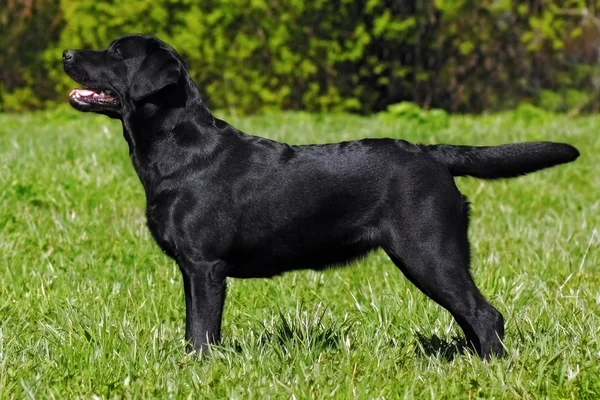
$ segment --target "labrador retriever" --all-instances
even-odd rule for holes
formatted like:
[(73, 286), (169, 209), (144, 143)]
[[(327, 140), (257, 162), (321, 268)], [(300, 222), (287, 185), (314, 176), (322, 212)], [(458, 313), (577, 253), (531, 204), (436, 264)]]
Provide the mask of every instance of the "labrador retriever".
[(368, 139), (331, 144), (294, 146), (243, 133), (211, 114), (178, 53), (164, 42), (146, 35), (131, 35), (116, 39), (106, 50), (67, 50), (62, 54), (65, 72), (84, 88), (72, 90), (69, 103), (78, 110), (98, 113), (121, 120), (132, 163), (145, 190), (147, 225), (158, 246), (178, 263), (183, 277), (186, 308), (186, 335), (190, 351), (207, 352), (220, 338), (222, 313), (226, 290), (226, 278), (265, 278), (300, 269), (320, 269), (344, 265), (380, 247), (413, 284), (451, 313), (464, 332), (471, 347), (484, 359), (503, 354), (504, 317), (482, 296), (469, 273), (470, 247), (467, 234), (470, 205), (454, 184), (454, 176), (470, 176), (485, 179), (510, 178), (575, 160), (580, 153), (567, 143), (533, 142), (486, 147), (412, 144), (398, 139)]

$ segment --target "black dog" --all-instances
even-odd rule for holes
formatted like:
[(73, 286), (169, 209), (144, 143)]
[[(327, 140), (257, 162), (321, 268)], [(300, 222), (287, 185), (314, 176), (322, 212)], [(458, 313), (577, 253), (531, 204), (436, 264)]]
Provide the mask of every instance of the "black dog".
[(219, 340), (227, 277), (247, 278), (270, 277), (295, 269), (320, 269), (349, 262), (382, 247), (400, 270), (421, 290), (453, 315), (471, 344), (482, 358), (502, 355), (503, 316), (489, 304), (476, 287), (469, 272), (470, 250), (467, 234), (469, 209), (467, 200), (456, 188), (453, 177), (466, 175), (486, 179), (510, 178), (577, 159), (579, 152), (568, 144), (541, 142), (485, 147), (441, 145), (416, 145), (401, 140), (371, 139), (323, 145), (293, 146), (245, 134), (213, 116), (206, 107), (180, 56), (168, 45), (150, 36), (134, 35), (117, 39), (106, 51), (70, 50), (63, 52), (64, 70), (86, 89), (74, 89), (70, 95), (70, 102), (77, 110), (97, 112), (121, 120), (133, 164), (146, 192), (148, 226), (159, 247), (179, 264), (183, 277), (186, 302), (186, 338), (196, 351), (208, 350), (208, 345)]

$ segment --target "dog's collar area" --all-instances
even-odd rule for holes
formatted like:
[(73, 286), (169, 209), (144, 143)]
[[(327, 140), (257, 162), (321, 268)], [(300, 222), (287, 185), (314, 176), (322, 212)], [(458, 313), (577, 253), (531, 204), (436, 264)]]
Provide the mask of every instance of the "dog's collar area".
[(116, 104), (117, 100), (113, 92), (109, 90), (81, 89), (76, 88), (71, 91), (69, 98), (78, 102), (88, 103), (111, 104)]

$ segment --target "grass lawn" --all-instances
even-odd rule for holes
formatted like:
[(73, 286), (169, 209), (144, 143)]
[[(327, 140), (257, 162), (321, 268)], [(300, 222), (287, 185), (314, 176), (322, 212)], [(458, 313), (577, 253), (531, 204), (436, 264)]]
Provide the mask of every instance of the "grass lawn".
[(154, 398), (172, 397), (258, 399), (358, 398), (533, 398), (596, 399), (600, 397), (600, 116), (571, 119), (559, 116), (525, 119), (514, 113), (477, 117), (452, 116), (448, 124), (351, 116), (286, 113), (245, 118), (225, 117), (243, 131), (295, 144), (338, 141), (366, 137), (394, 137), (416, 142), (486, 145), (529, 140), (565, 141), (578, 147), (583, 155), (574, 163), (513, 180), (489, 182), (466, 178), (457, 181), (472, 203), (473, 276), (485, 296), (506, 316), (506, 357), (484, 364), (473, 354), (457, 352), (462, 334), (448, 313), (421, 294), (382, 253), (377, 252), (350, 267), (318, 273), (303, 270), (270, 280), (229, 280), (222, 343), (211, 359), (198, 361), (184, 353), (184, 295), (178, 267), (155, 246), (145, 226), (143, 190), (130, 163), (120, 124), (107, 118), (63, 110), (30, 115), (0, 115), (0, 398)]

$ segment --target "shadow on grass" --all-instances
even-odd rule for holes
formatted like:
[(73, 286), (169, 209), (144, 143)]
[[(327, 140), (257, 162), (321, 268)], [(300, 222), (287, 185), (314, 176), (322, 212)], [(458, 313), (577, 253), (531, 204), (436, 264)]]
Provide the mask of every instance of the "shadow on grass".
[[(323, 321), (324, 312), (311, 318), (306, 316), (294, 315), (285, 315), (280, 311), (278, 320), (271, 326), (263, 325), (256, 342), (257, 347), (264, 348), (268, 346), (275, 346), (285, 349), (309, 349), (312, 351), (321, 351), (327, 349), (338, 349), (351, 327), (348, 322), (326, 324)], [(237, 352), (241, 352), (248, 346), (242, 341), (235, 340), (232, 344), (233, 349)]]
[(419, 355), (430, 357), (435, 356), (439, 356), (449, 361), (451, 361), (469, 351), (471, 351), (465, 339), (454, 335), (451, 342), (443, 339), (436, 335), (427, 336), (419, 333), (416, 333), (418, 344), (416, 352)]
[[(313, 318), (297, 315), (285, 315), (280, 311), (278, 318), (271, 327), (262, 323), (262, 328), (253, 342), (254, 346), (263, 349), (271, 346), (287, 353), (298, 351), (320, 352), (327, 349), (332, 350), (338, 349), (342, 344), (351, 328), (351, 324), (347, 321), (340, 323), (325, 324), (322, 319), (323, 314)], [(455, 336), (449, 341), (436, 335), (427, 336), (417, 332), (416, 334), (417, 344), (415, 352), (417, 356), (430, 357), (440, 357), (446, 360), (451, 361), (471, 350), (464, 338)], [(237, 353), (246, 352), (251, 344), (242, 340), (233, 340), (230, 349)]]

